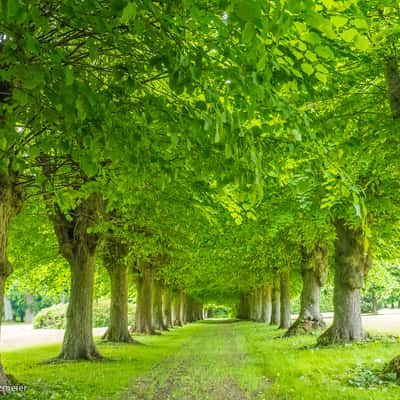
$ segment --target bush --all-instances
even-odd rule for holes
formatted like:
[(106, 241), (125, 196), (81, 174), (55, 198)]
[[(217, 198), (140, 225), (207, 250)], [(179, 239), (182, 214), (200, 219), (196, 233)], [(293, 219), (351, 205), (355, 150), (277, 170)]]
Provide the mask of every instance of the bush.
[[(36, 329), (42, 328), (53, 329), (65, 329), (66, 319), (66, 313), (68, 304), (57, 304), (41, 310), (35, 317), (33, 323), (33, 327)], [(93, 327), (105, 327), (109, 325), (110, 300), (106, 299), (100, 299), (95, 301), (93, 307)], [(128, 319), (130, 324), (133, 324), (135, 313), (135, 307), (133, 304), (129, 304), (128, 309)]]
[(38, 312), (33, 321), (33, 326), (35, 329), (42, 328), (46, 328), (61, 329), (65, 328), (65, 317), (67, 306), (67, 304), (57, 304), (46, 308), (45, 308)]

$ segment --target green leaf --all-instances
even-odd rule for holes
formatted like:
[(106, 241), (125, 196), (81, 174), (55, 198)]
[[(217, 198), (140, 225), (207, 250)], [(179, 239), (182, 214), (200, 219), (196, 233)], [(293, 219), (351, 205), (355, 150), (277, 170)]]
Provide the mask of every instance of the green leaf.
[(355, 27), (359, 29), (363, 29), (367, 30), (369, 27), (368, 22), (366, 20), (362, 19), (355, 19), (352, 23)]
[(360, 50), (363, 51), (365, 51), (369, 49), (370, 45), (370, 43), (367, 37), (363, 35), (358, 35), (355, 42), (355, 47)]
[(16, 0), (8, 0), (7, 3), (7, 16), (8, 18), (12, 18), (16, 16), (17, 14), (18, 9), (18, 5)]
[(125, 24), (136, 18), (136, 11), (137, 13), (136, 4), (131, 2), (123, 9), (122, 15), (120, 19), (121, 23)]
[(328, 80), (328, 76), (324, 73), (320, 72), (316, 72), (316, 74), (315, 75), (318, 80), (325, 84), (326, 84)]
[(301, 66), (302, 70), (308, 75), (309, 75), (309, 76), (313, 74), (314, 70), (314, 69), (311, 64), (307, 63), (302, 63)]
[(241, 19), (245, 21), (254, 21), (258, 19), (261, 15), (261, 2), (256, 0), (239, 0), (236, 5), (235, 10), (236, 15)]
[(334, 26), (340, 28), (346, 25), (348, 18), (341, 16), (334, 16), (330, 18), (331, 21)]
[(349, 29), (341, 33), (341, 35), (340, 35), (344, 41), (348, 42), (352, 42), (358, 34), (358, 32), (356, 29), (352, 28)]
[(73, 84), (74, 80), (74, 73), (72, 68), (71, 66), (67, 68), (65, 75), (65, 85), (67, 86), (71, 86)]
[(332, 59), (334, 58), (334, 54), (332, 50), (327, 46), (319, 46), (315, 48), (315, 52), (321, 57), (327, 59)]
[(246, 23), (243, 33), (242, 37), (244, 42), (247, 43), (251, 43), (254, 39), (256, 35), (256, 31), (253, 23), (249, 21), (249, 22)]

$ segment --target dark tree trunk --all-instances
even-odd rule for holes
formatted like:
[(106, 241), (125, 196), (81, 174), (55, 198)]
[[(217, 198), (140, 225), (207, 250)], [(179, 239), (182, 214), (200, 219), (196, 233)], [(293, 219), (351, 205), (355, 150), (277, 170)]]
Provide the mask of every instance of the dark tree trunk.
[(171, 328), (173, 327), (172, 308), (172, 303), (171, 292), (170, 288), (166, 287), (163, 292), (163, 316), (164, 324), (166, 328)]
[(328, 260), (328, 247), (317, 245), (311, 254), (307, 254), (305, 250), (303, 251), (302, 272), (303, 286), (301, 296), (301, 307), (299, 315), (297, 319), (287, 332), (285, 336), (291, 336), (304, 334), (315, 329), (320, 329), (326, 327), (320, 312), (320, 298), (321, 288), (326, 282), (329, 267)]
[(159, 282), (155, 280), (153, 282), (153, 327), (155, 330), (159, 330), (163, 331), (168, 330), (164, 324), (163, 316), (162, 293), (162, 288), (160, 282)]
[(280, 273), (280, 312), (281, 316), (280, 317), (280, 322), (279, 329), (286, 329), (290, 327), (291, 321), (291, 315), (290, 292), (290, 271), (284, 271)]
[(153, 305), (152, 303), (153, 297), (152, 293), (153, 289), (153, 272), (151, 266), (146, 264), (144, 265), (140, 274), (137, 279), (137, 300), (134, 331), (139, 334), (154, 334), (155, 332), (153, 326), (152, 319)]
[(244, 295), (242, 294), (240, 298), (240, 301), (238, 307), (237, 313), (237, 317), (240, 319), (249, 319), (250, 317), (250, 313), (249, 306), (250, 308), (249, 301), (249, 297), (248, 295)]
[(281, 315), (280, 306), (280, 283), (279, 276), (275, 275), (273, 282), (272, 295), (272, 307), (271, 324), (280, 326), (280, 319)]
[[(9, 228), (11, 220), (16, 216), (23, 207), (24, 199), (24, 192), (16, 184), (15, 180), (0, 172), (0, 325), (1, 325), (3, 313), (5, 288), (6, 281), (12, 272), (12, 266), (8, 259), (7, 253), (8, 251), (8, 244)], [(9, 383), (9, 380), (0, 362), (0, 385), (4, 385)]]
[(364, 244), (365, 242), (363, 233), (360, 228), (355, 229), (347, 226), (343, 220), (337, 220), (335, 224), (337, 236), (335, 243), (335, 265), (336, 267), (334, 284), (334, 318), (332, 326), (319, 338), (318, 343), (322, 345), (355, 341), (359, 341), (363, 339), (364, 335), (361, 319), (360, 296), (360, 290), (363, 286), (365, 277), (371, 265), (370, 251), (366, 252)]
[(390, 103), (393, 119), (400, 119), (400, 78), (398, 66), (397, 57), (393, 56), (386, 59), (386, 79), (388, 95)]
[(56, 203), (50, 216), (53, 222), (61, 253), (69, 263), (71, 271), (71, 286), (70, 297), (67, 312), (67, 320), (62, 349), (59, 358), (67, 360), (89, 360), (96, 359), (101, 357), (94, 345), (92, 316), (93, 308), (93, 291), (95, 264), (95, 254), (100, 238), (97, 233), (88, 233), (89, 229), (96, 226), (99, 221), (99, 217), (104, 205), (100, 195), (93, 194), (79, 204), (75, 209), (71, 210), (68, 217), (63, 213)]

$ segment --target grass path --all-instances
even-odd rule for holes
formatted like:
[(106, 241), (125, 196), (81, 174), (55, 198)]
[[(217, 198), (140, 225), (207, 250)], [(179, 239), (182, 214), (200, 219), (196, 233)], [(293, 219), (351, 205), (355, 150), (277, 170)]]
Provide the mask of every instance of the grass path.
[[(400, 386), (394, 384), (384, 385), (375, 382), (371, 387), (366, 387), (372, 371), (382, 369), (384, 364), (400, 352), (400, 343), (397, 338), (389, 337), (367, 343), (324, 348), (315, 348), (316, 336), (308, 336), (284, 339), (280, 337), (281, 332), (274, 327), (250, 322), (217, 323), (209, 321), (175, 329), (160, 336), (137, 338), (145, 345), (115, 345), (99, 343), (98, 348), (107, 360), (96, 362), (68, 362), (53, 364), (42, 364), (44, 360), (54, 357), (60, 349), (60, 345), (50, 345), (27, 348), (2, 353), (2, 360), (8, 373), (12, 374), (29, 387), (28, 393), (9, 396), (11, 398), (41, 400), (253, 400), (388, 400), (400, 399)], [(358, 388), (351, 381), (361, 383)]]
[(265, 378), (255, 375), (256, 361), (250, 351), (245, 337), (239, 323), (231, 322), (221, 323), (204, 323), (202, 329), (176, 353), (155, 366), (148, 375), (137, 380), (127, 393), (122, 394), (121, 399), (143, 400), (168, 399), (193, 400), (213, 399), (236, 400), (255, 399), (259, 393), (263, 391), (263, 386), (269, 381)]

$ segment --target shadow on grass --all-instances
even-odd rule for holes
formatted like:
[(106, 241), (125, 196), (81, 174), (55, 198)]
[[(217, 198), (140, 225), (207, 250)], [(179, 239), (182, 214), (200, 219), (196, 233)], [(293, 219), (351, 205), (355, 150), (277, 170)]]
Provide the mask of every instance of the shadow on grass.
[(241, 322), (243, 320), (235, 319), (228, 319), (223, 318), (219, 319), (211, 319), (199, 321), (199, 323), (206, 324), (229, 324)]

